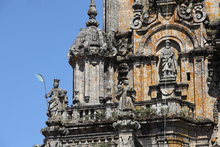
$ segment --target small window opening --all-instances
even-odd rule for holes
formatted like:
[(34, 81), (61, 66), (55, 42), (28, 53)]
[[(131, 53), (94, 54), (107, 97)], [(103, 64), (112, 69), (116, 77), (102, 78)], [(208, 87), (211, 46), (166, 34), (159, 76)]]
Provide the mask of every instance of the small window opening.
[(190, 81), (191, 80), (190, 73), (191, 72), (187, 72), (187, 80)]

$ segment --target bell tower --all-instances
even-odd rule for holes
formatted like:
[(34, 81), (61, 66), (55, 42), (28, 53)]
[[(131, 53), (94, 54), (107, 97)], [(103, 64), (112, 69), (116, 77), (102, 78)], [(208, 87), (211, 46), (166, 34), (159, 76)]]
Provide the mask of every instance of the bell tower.
[(109, 77), (111, 73), (107, 75), (106, 69), (110, 68), (111, 63), (106, 64), (111, 60), (109, 59), (116, 54), (116, 50), (108, 40), (106, 33), (98, 28), (99, 24), (96, 20), (97, 11), (96, 6), (93, 0), (92, 0), (88, 11), (89, 19), (87, 23), (86, 22), (87, 27), (81, 30), (76, 40), (70, 49), (68, 56), (70, 65), (73, 67), (74, 73), (73, 79), (74, 83), (74, 96), (73, 103), (77, 105), (96, 105), (101, 103), (106, 100), (107, 94), (105, 89), (112, 86), (109, 82), (104, 80), (107, 78), (111, 81), (113, 80)]
[(98, 29), (99, 24), (96, 19), (97, 12), (95, 2), (91, 0), (88, 12), (89, 19), (86, 24), (87, 27), (81, 30), (68, 53), (69, 62), (73, 69), (73, 106), (67, 106), (67, 92), (55, 86), (47, 97), (51, 97), (49, 102), (47, 127), (41, 130), (45, 137), (44, 144), (38, 147), (108, 147), (177, 147), (220, 146), (220, 102), (220, 72), (219, 68), (220, 62), (220, 13), (219, 2), (215, 0), (103, 0), (104, 17), (103, 15), (104, 30)]

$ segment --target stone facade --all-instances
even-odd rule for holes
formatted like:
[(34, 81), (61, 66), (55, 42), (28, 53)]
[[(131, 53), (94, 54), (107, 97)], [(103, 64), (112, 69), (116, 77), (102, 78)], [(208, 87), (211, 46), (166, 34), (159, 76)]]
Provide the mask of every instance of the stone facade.
[(92, 0), (88, 12), (89, 18), (86, 29), (82, 29), (68, 53), (69, 62), (73, 69), (73, 106), (68, 106), (66, 99), (66, 91), (55, 86), (46, 97), (51, 97), (49, 103), (47, 127), (41, 130), (45, 137), (44, 144), (38, 146), (43, 147), (163, 147), (175, 147), (220, 146), (219, 98), (220, 92), (220, 59), (220, 14), (219, 1), (215, 0), (104, 0), (104, 30), (100, 30), (96, 18), (97, 13), (94, 0)]

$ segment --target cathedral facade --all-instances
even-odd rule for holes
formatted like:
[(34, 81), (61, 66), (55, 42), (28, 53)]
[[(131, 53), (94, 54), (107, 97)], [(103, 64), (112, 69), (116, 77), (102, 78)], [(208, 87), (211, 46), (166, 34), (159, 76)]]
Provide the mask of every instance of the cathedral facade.
[(103, 0), (104, 16), (104, 30), (98, 28), (99, 24), (96, 19), (97, 13), (95, 2), (91, 0), (88, 12), (89, 19), (86, 23), (87, 27), (81, 30), (69, 51), (68, 56), (69, 62), (73, 69), (73, 105), (69, 106), (65, 90), (59, 89), (59, 79), (54, 79), (54, 87), (45, 97), (51, 97), (49, 101), (47, 126), (40, 131), (45, 137), (43, 145), (34, 145), (38, 147), (199, 147), (220, 146), (220, 122), (219, 118), (220, 84), (220, 7), (220, 1), (216, 0)]

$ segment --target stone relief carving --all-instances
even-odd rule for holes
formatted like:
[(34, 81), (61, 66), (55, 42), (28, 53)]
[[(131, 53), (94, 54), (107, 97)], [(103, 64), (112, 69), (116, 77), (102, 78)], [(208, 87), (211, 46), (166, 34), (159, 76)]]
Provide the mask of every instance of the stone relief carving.
[(92, 0), (90, 4), (90, 7), (88, 11), (89, 19), (86, 24), (87, 26), (87, 28), (81, 29), (80, 33), (78, 35), (76, 40), (70, 49), (68, 55), (69, 60), (74, 59), (74, 57), (78, 57), (93, 56), (98, 56), (111, 57), (116, 55), (117, 51), (115, 47), (114, 47), (110, 36), (103, 31), (98, 28), (99, 24), (96, 19), (97, 13), (95, 2)]
[(156, 7), (152, 7), (156, 4), (154, 0), (146, 0), (141, 3), (141, 2), (137, 0), (137, 2), (136, 0), (133, 6), (134, 13), (134, 17), (133, 17), (131, 25), (132, 29), (139, 29), (141, 28), (143, 24), (149, 24), (155, 21), (157, 17), (157, 11)]
[(171, 0), (167, 1), (159, 0), (144, 0), (140, 2), (139, 0), (136, 0), (134, 4), (133, 5), (133, 9), (134, 15), (131, 24), (131, 28), (135, 30), (141, 29), (144, 25), (148, 25), (152, 23), (157, 20), (158, 14), (158, 12), (161, 12), (161, 14), (164, 18), (168, 20), (169, 19), (173, 16), (175, 8), (177, 9), (177, 13), (181, 21), (185, 21), (189, 22), (198, 23), (204, 22), (206, 20), (207, 16), (206, 12), (204, 10), (204, 6), (202, 2), (201, 1), (185, 0)]
[(164, 19), (168, 20), (173, 16), (174, 12), (175, 9), (177, 4), (175, 0), (168, 0), (170, 1), (166, 0), (168, 1), (161, 0), (157, 0), (156, 2), (157, 4), (157, 8), (161, 10), (157, 10), (160, 11), (162, 16), (163, 16)]
[(88, 56), (86, 55), (95, 56), (93, 55), (105, 56), (109, 57), (114, 56), (116, 55), (117, 51), (113, 44), (109, 35), (108, 35), (99, 29), (98, 28), (90, 27), (82, 30), (81, 31), (77, 38), (75, 42), (70, 49), (68, 56), (70, 58), (73, 56)]
[(198, 23), (203, 22), (206, 18), (207, 17), (205, 12), (203, 8), (204, 8), (203, 4), (201, 3), (195, 3), (194, 6), (194, 13), (193, 18), (194, 22)]
[(171, 78), (175, 79), (176, 78), (177, 70), (177, 63), (175, 55), (175, 53), (174, 53), (172, 48), (170, 44), (171, 44), (170, 40), (166, 40), (165, 44), (165, 48), (164, 46), (160, 51), (160, 55), (159, 68), (159, 74), (161, 79), (167, 79)]
[(132, 51), (133, 45), (131, 39), (127, 37), (125, 37), (118, 39), (117, 45), (118, 47), (118, 55), (122, 56), (126, 56), (127, 55)]
[(67, 129), (63, 127), (62, 126), (61, 122), (60, 121), (55, 123), (56, 122), (49, 121), (47, 122), (48, 126), (48, 127), (42, 129), (41, 132), (45, 137), (50, 136), (58, 136), (67, 135), (69, 133), (68, 129)]
[(180, 18), (181, 18), (188, 21), (193, 20), (194, 23), (200, 23), (206, 20), (207, 16), (206, 17), (206, 13), (203, 8), (204, 8), (203, 3), (199, 2), (194, 2), (190, 0), (185, 0), (187, 1), (184, 1), (177, 6), (177, 12)]
[(139, 0), (136, 0), (133, 5), (132, 7), (134, 11), (134, 19), (133, 17), (131, 27), (134, 29), (140, 29), (142, 26), (142, 22), (141, 18), (142, 12), (144, 6), (142, 4)]
[(149, 24), (154, 22), (157, 18), (157, 9), (154, 7), (150, 7), (147, 11), (143, 13), (143, 23), (145, 24)]
[(59, 79), (54, 79), (54, 82), (53, 87), (49, 93), (45, 95), (45, 98), (51, 97), (51, 99), (47, 102), (49, 103), (48, 110), (48, 117), (53, 118), (55, 118), (62, 115), (62, 113), (65, 109), (67, 106), (68, 102), (67, 91), (65, 90), (61, 90), (63, 89), (59, 88)]
[(177, 12), (180, 17), (186, 20), (188, 20), (192, 18), (192, 3), (188, 4), (189, 3), (181, 3), (183, 4), (179, 4), (177, 7)]

